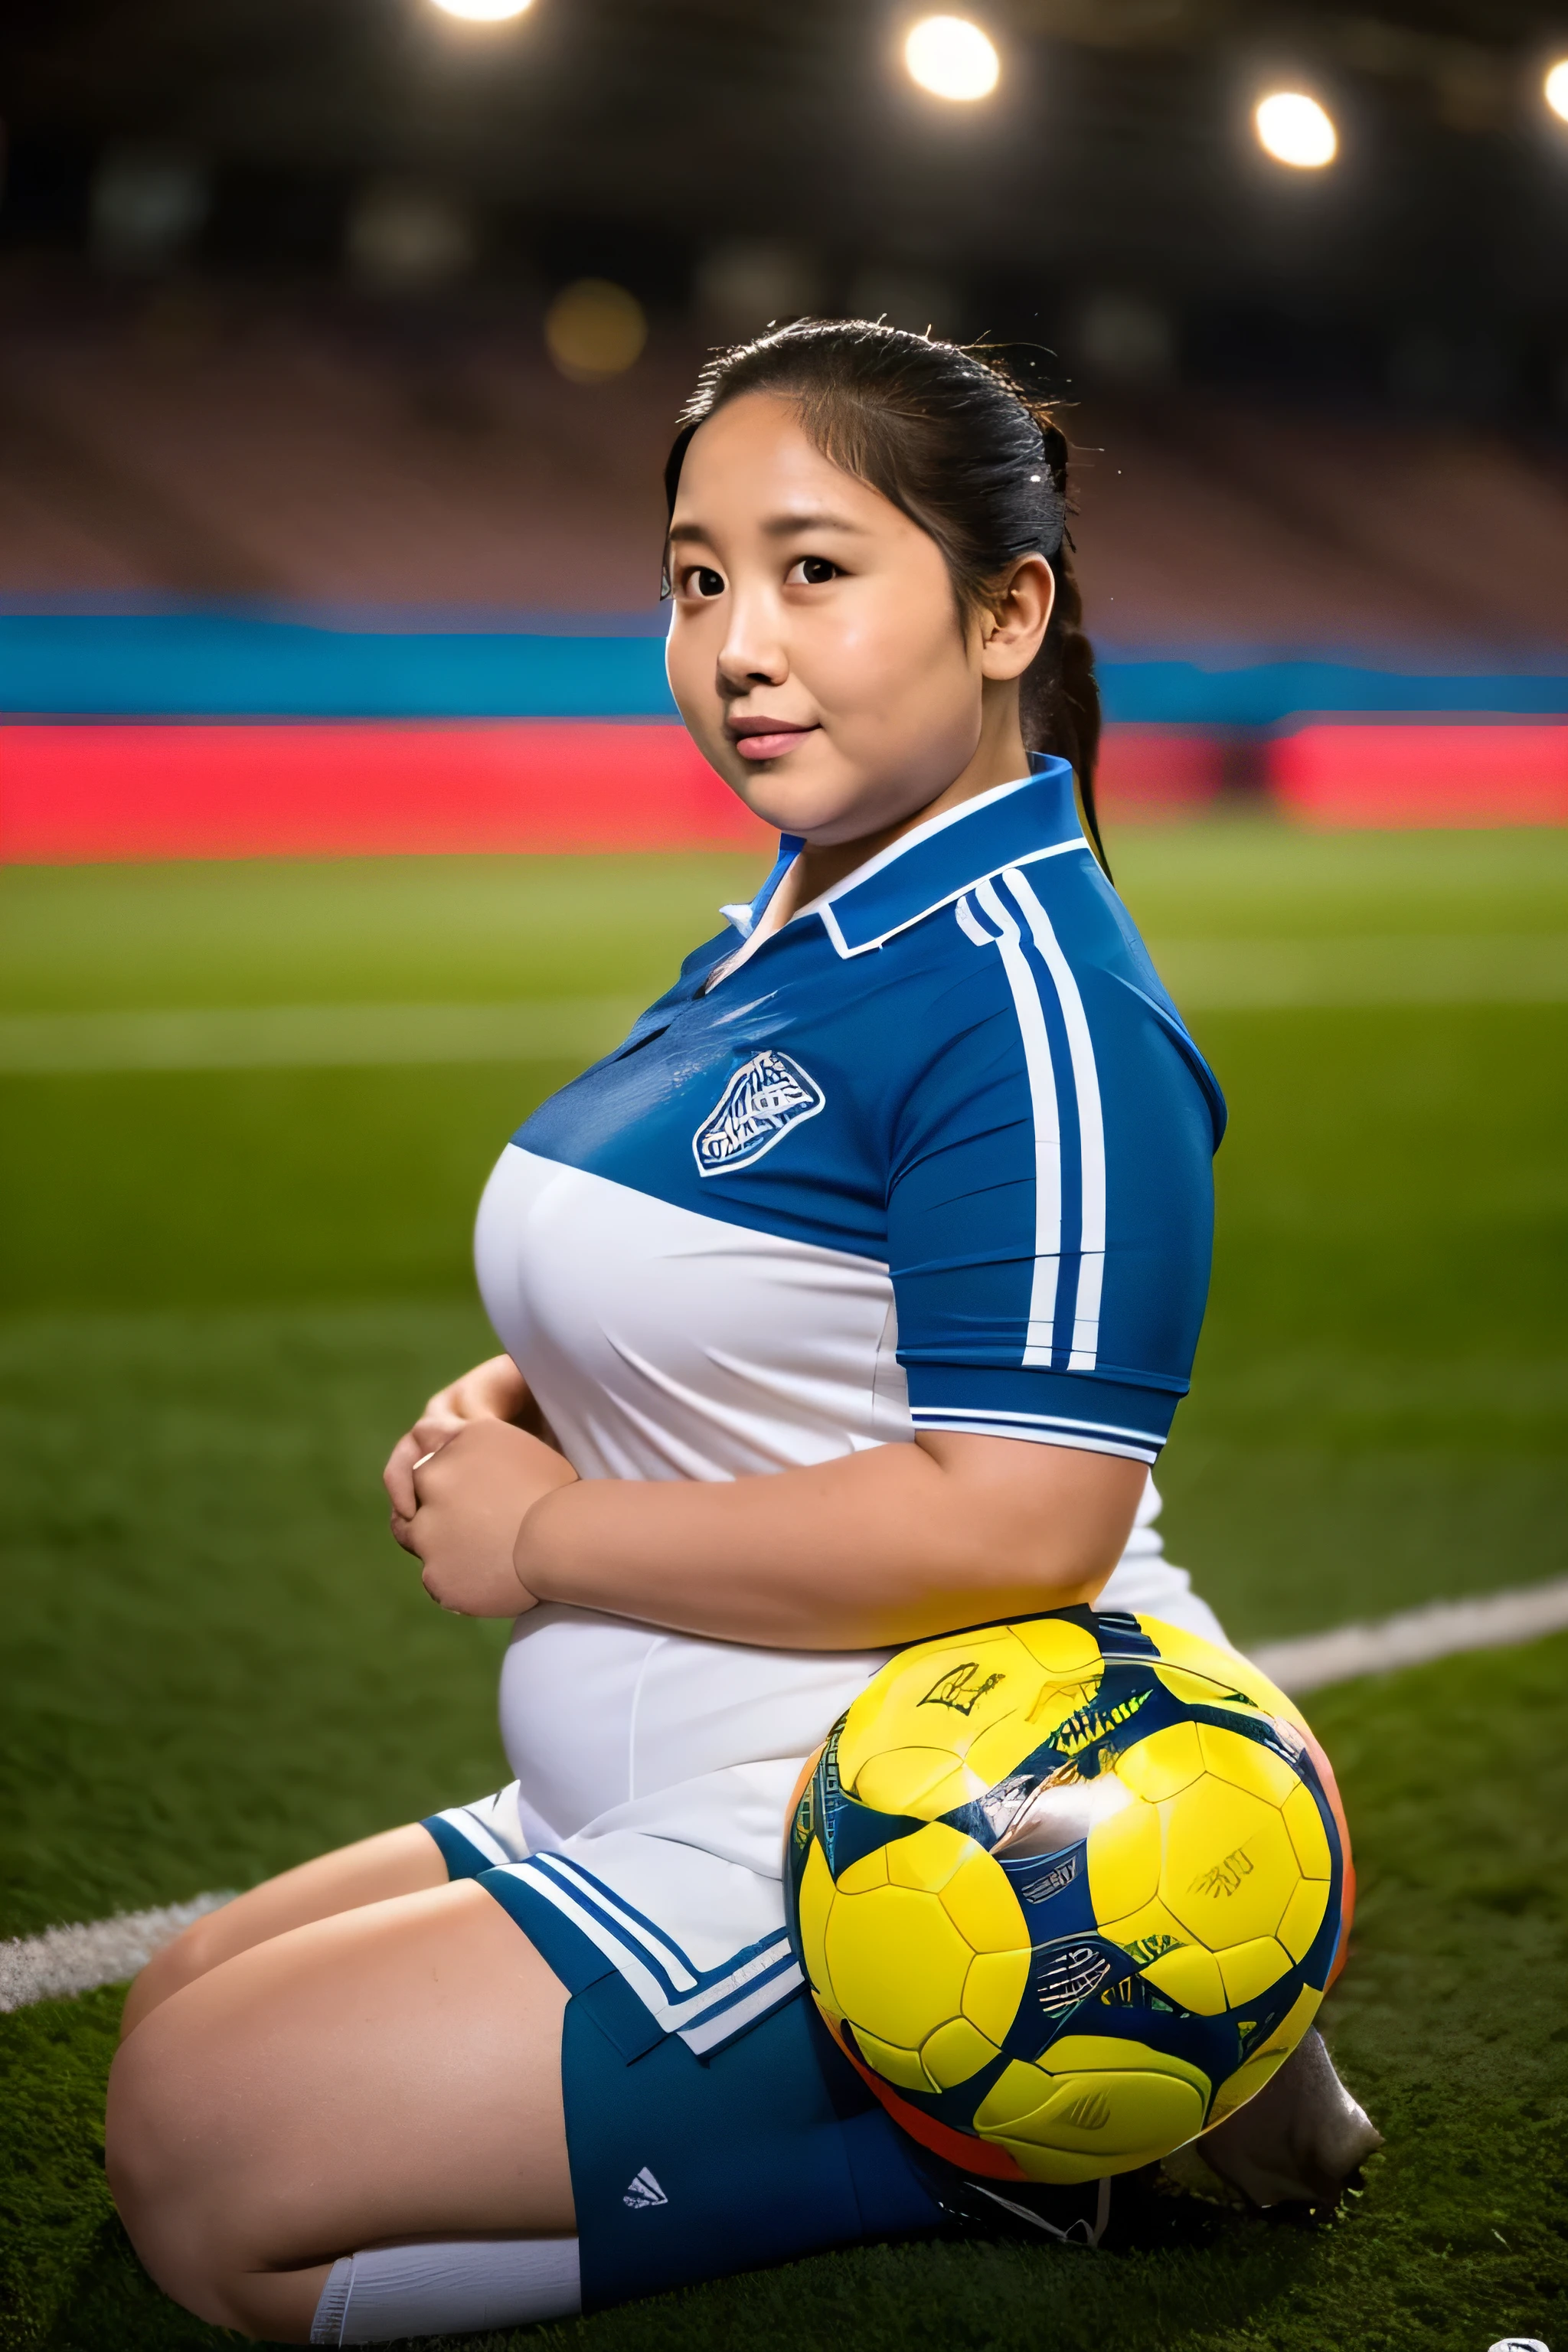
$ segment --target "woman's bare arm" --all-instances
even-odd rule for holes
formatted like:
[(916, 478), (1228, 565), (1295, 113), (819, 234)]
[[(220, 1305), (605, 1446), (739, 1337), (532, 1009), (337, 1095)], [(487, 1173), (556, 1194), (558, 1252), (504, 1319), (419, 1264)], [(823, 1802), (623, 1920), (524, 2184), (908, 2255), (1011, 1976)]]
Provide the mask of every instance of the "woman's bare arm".
[(885, 1646), (958, 1625), (1093, 1600), (1121, 1555), (1145, 1484), (1144, 1465), (1116, 1457), (1009, 1439), (932, 1433), (813, 1467), (723, 1484), (584, 1482), (543, 1496), (525, 1516), (513, 1554), (520, 1580), (536, 1597), (626, 1613), (679, 1630), (766, 1645), (829, 1649)]
[(1144, 1465), (1118, 1457), (1007, 1439), (932, 1433), (815, 1466), (727, 1482), (574, 1480), (565, 1463), (521, 1432), (492, 1422), (465, 1428), (415, 1475), (420, 1507), (398, 1534), (424, 1562), (426, 1588), (445, 1606), (468, 1613), (506, 1615), (547, 1599), (709, 1636), (782, 1648), (843, 1649), (885, 1646), (958, 1625), (1092, 1601), (1121, 1555), (1144, 1486)]

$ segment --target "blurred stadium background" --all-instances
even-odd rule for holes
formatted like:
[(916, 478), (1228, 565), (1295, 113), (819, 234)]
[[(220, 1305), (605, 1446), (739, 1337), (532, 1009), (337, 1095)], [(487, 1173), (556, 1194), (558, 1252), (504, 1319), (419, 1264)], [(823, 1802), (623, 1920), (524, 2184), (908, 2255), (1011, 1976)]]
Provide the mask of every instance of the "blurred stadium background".
[[(502, 23), (467, 23), (424, 0), (74, 2), (13, 6), (0, 37), (9, 145), (0, 224), (1, 851), (8, 857), (643, 845), (733, 836), (738, 824), (698, 762), (649, 730), (672, 719), (657, 656), (658, 466), (671, 415), (707, 343), (814, 307), (1021, 341), (1073, 408), (1087, 595), (1107, 660), (1107, 800), (1131, 812), (1263, 797), (1317, 823), (1542, 822), (1568, 817), (1568, 127), (1544, 98), (1552, 22), (1528, 5), (1406, 5), (1382, 17), (1221, 0), (1010, 0), (993, 14), (998, 86), (979, 102), (943, 102), (901, 68), (900, 9), (826, 0), (782, 12), (726, 0), (532, 5)], [(1324, 168), (1281, 165), (1259, 144), (1250, 110), (1279, 86), (1318, 95), (1340, 142)]]
[[(1515, 0), (1364, 0), (1364, 11), (1235, 0), (985, 0), (995, 87), (968, 101), (918, 86), (902, 50), (919, 12), (869, 0), (542, 0), (492, 24), (409, 0), (10, 0), (0, 31), (0, 1402), (5, 1448), (0, 1936), (237, 1886), (327, 1845), (495, 1783), (494, 1632), (432, 1613), (382, 1531), (376, 1473), (414, 1405), (488, 1344), (467, 1261), (471, 1211), (495, 1150), (535, 1100), (605, 1045), (762, 866), (766, 840), (692, 753), (668, 707), (658, 644), (659, 471), (673, 412), (710, 343), (811, 309), (1018, 342), (1064, 400), (1079, 457), (1077, 539), (1110, 712), (1103, 792), (1116, 876), (1230, 1096), (1214, 1298), (1194, 1389), (1163, 1469), (1172, 1545), (1247, 1643), (1568, 1572), (1568, 19)], [(587, 2324), (598, 2351), (838, 2344), (1178, 2352), (1466, 2351), (1562, 2329), (1565, 1749), (1563, 1638), (1352, 1683), (1311, 1702), (1348, 1791), (1363, 1878), (1357, 1949), (1329, 2020), (1339, 2062), (1389, 2137), (1363, 2199), (1304, 2231), (1155, 2200), (1113, 2263), (974, 2246), (871, 2252)], [(12, 2352), (216, 2344), (142, 2283), (106, 2206), (96, 2126), (117, 1993), (0, 2016), (0, 2343)], [(1255, 111), (1270, 92), (1313, 100), (1284, 124), (1318, 165), (1268, 152)]]

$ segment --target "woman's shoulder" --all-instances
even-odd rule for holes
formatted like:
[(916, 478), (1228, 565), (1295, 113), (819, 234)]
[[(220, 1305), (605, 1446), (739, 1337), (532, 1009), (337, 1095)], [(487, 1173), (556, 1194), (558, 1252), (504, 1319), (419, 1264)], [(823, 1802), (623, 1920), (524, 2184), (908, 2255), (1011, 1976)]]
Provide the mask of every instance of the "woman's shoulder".
[(1205, 1099), (1216, 1146), (1227, 1115), (1219, 1085), (1163, 983), (1129, 911), (1084, 842), (1067, 853), (1054, 847), (980, 877), (886, 945), (889, 964), (901, 967), (910, 995), (925, 1001), (898, 1030), (921, 1060), (945, 1041), (972, 1060), (977, 1079), (982, 1065), (976, 1050), (987, 1032), (994, 1045), (1010, 1040), (1022, 1072), (1060, 1056), (1097, 1084), (1132, 1083), (1150, 1064), (1176, 1061)]

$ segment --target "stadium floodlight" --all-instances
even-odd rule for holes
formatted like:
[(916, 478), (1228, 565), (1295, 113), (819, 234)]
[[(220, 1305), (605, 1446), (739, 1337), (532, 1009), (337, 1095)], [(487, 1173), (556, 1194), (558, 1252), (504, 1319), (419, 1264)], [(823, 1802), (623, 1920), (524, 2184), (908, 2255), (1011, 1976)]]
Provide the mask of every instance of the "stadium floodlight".
[(597, 384), (625, 372), (642, 355), (649, 327), (642, 306), (629, 291), (615, 283), (599, 279), (582, 279), (563, 289), (551, 303), (544, 320), (545, 344), (557, 369), (572, 382)]
[(1255, 109), (1255, 124), (1260, 145), (1275, 161), (1296, 169), (1319, 169), (1331, 163), (1338, 151), (1338, 138), (1334, 124), (1325, 109), (1313, 97), (1300, 91), (1275, 91), (1263, 98)]
[(917, 23), (905, 39), (905, 63), (913, 80), (928, 92), (950, 101), (970, 102), (987, 97), (995, 88), (1000, 75), (1000, 60), (994, 44), (981, 27), (964, 17), (937, 15)]
[(1548, 107), (1563, 121), (1568, 122), (1568, 57), (1556, 61), (1548, 70), (1543, 79), (1543, 92)]
[(483, 23), (497, 23), (510, 20), (524, 13), (532, 0), (433, 0), (433, 4), (447, 15), (468, 21)]

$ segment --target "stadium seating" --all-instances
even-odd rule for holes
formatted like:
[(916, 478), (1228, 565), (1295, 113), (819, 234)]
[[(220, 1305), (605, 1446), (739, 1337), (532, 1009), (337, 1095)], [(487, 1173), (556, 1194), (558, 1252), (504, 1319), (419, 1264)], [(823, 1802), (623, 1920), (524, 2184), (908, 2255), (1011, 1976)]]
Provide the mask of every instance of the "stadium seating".
[[(47, 615), (71, 636), (40, 666), (36, 635), (0, 640), (0, 856), (235, 854), (258, 846), (512, 846), (733, 837), (737, 818), (662, 733), (671, 713), (653, 666), (646, 688), (468, 700), (460, 683), (390, 706), (354, 685), (381, 636), (387, 664), (407, 677), (406, 641), (542, 634), (575, 640), (569, 674), (622, 662), (629, 641), (656, 630), (660, 466), (673, 413), (701, 356), (694, 338), (669, 329), (632, 374), (595, 387), (568, 384), (548, 366), (531, 317), (438, 319), (196, 285), (146, 293), (10, 279), (0, 285), (0, 616)], [(1121, 814), (1176, 814), (1228, 796), (1269, 794), (1302, 818), (1336, 822), (1557, 822), (1568, 815), (1567, 477), (1552, 457), (1464, 428), (1212, 401), (1194, 391), (1074, 410), (1081, 564), (1089, 623), (1102, 649), (1110, 719), (1103, 791)], [(281, 623), (315, 623), (318, 668), (341, 654), (342, 692), (291, 701), (280, 686), (212, 709), (205, 656), (128, 702), (108, 685), (58, 693), (48, 676), (100, 677), (103, 619), (216, 609), (275, 648)], [(616, 736), (561, 733), (608, 719), (640, 722)], [(685, 779), (672, 802), (660, 782), (674, 760)]]

